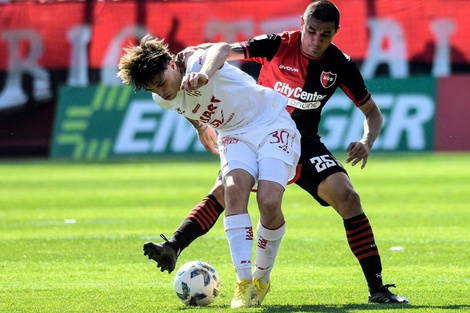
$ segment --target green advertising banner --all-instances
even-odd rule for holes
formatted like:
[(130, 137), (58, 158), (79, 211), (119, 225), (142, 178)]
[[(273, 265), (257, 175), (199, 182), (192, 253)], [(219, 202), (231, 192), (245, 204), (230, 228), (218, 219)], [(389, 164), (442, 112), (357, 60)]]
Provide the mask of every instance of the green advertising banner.
[[(373, 98), (382, 111), (384, 122), (382, 130), (373, 148), (376, 151), (427, 151), (433, 149), (436, 105), (436, 79), (431, 77), (420, 77), (405, 79), (394, 79), (384, 78), (365, 81)], [(351, 141), (356, 141), (362, 138), (363, 130), (364, 115), (354, 105), (342, 91), (338, 90), (325, 106), (322, 113), (322, 118), (319, 130), (322, 136), (322, 140), (331, 151), (345, 151)]]
[(199, 142), (195, 132), (192, 127), (183, 117), (172, 111), (162, 109), (152, 101), (150, 93), (146, 92), (135, 94), (129, 86), (105, 86), (99, 85), (88, 87), (61, 87), (59, 93), (59, 102), (57, 108), (50, 157), (55, 158), (63, 158), (79, 160), (103, 160), (111, 158), (120, 157), (202, 153), (209, 154)]
[[(148, 91), (135, 94), (129, 86), (98, 86), (87, 87), (61, 87), (59, 93), (59, 101), (56, 114), (50, 158), (62, 158), (78, 160), (103, 160), (121, 157), (142, 157), (170, 155), (210, 155), (199, 142), (195, 132), (190, 124), (176, 112), (163, 109), (153, 102)], [(366, 83), (384, 116), (384, 125), (381, 133), (373, 148), (377, 151), (427, 151), (433, 149), (434, 135), (434, 122), (436, 109), (435, 90), (436, 79), (432, 78), (412, 78), (403, 80), (383, 79), (374, 79)], [(339, 90), (330, 100), (323, 111), (320, 127), (323, 142), (333, 151), (345, 151), (350, 142), (359, 140), (362, 136), (364, 116), (345, 95)]]

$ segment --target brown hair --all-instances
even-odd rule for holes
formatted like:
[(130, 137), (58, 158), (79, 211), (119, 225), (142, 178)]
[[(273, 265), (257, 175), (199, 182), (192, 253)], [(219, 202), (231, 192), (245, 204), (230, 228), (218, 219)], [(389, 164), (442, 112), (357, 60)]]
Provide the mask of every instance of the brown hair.
[(137, 92), (152, 84), (159, 85), (162, 79), (163, 74), (168, 67), (168, 64), (170, 60), (174, 59), (174, 55), (169, 52), (168, 45), (163, 41), (148, 34), (142, 38), (138, 46), (130, 46), (124, 49), (125, 53), (120, 59), (118, 66), (119, 70), (117, 76), (121, 78), (122, 82), (127, 85), (132, 84), (134, 87), (134, 91)]

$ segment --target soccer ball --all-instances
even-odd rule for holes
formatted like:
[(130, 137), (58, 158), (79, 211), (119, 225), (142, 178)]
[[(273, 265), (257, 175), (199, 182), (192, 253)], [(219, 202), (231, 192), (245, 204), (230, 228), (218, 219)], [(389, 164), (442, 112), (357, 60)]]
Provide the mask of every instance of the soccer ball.
[(174, 280), (174, 289), (178, 297), (184, 304), (192, 306), (206, 306), (213, 302), (219, 293), (220, 283), (219, 275), (218, 274), (214, 267), (207, 263), (202, 261), (192, 261), (185, 264), (176, 272)]

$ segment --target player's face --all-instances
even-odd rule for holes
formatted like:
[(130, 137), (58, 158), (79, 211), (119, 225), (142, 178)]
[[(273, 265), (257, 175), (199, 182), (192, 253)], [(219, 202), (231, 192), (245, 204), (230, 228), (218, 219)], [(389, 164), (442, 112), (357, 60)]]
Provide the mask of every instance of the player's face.
[(182, 75), (181, 75), (175, 62), (170, 60), (168, 67), (163, 74), (161, 80), (157, 83), (148, 85), (145, 89), (154, 93), (155, 93), (163, 99), (169, 101), (174, 99), (180, 89), (181, 85)]
[(318, 57), (322, 56), (324, 52), (331, 43), (337, 31), (333, 22), (323, 22), (312, 17), (309, 21), (304, 21), (303, 17), (301, 17), (301, 28), (302, 26), (301, 35), (301, 47), (303, 52), (313, 57)]

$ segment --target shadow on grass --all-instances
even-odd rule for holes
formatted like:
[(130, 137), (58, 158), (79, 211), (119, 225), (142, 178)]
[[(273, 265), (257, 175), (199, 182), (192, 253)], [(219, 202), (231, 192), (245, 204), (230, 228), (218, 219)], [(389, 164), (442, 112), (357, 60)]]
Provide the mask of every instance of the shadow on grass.
[(327, 312), (344, 313), (356, 311), (363, 311), (388, 310), (393, 311), (398, 309), (417, 310), (431, 309), (452, 310), (460, 310), (465, 311), (470, 309), (470, 305), (456, 305), (438, 306), (434, 306), (403, 304), (385, 304), (387, 305), (379, 304), (349, 304), (347, 305), (303, 305), (297, 306), (293, 305), (273, 306), (268, 306), (256, 309), (256, 312), (276, 313), (283, 312)]
[[(441, 310), (466, 311), (470, 311), (470, 305), (450, 305), (444, 306), (400, 304), (348, 304), (346, 305), (278, 305), (246, 308), (232, 309), (228, 306), (218, 306), (210, 307), (216, 312), (227, 309), (227, 312), (231, 312), (244, 313), (248, 312), (255, 313), (261, 312), (266, 313), (296, 313), (307, 312), (326, 313), (330, 312), (341, 313), (376, 311), (382, 311), (399, 312), (399, 310), (421, 310), (425, 311), (432, 310)], [(188, 311), (202, 309), (201, 307), (184, 306), (178, 311)]]

